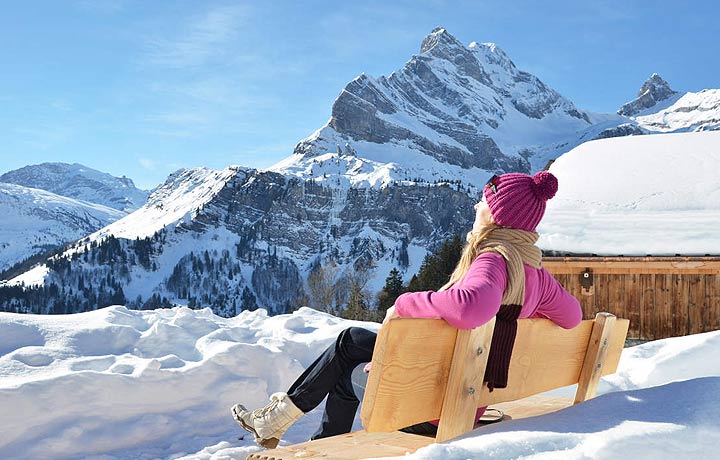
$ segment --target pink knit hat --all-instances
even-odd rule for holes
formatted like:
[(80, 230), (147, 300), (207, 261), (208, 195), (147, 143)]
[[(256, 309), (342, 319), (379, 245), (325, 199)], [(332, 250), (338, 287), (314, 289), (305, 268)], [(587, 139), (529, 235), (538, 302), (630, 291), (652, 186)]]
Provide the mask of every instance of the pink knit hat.
[(542, 171), (532, 176), (520, 173), (509, 173), (493, 177), (484, 188), (484, 195), (491, 212), (494, 221), (497, 225), (528, 231), (534, 231), (544, 215), (546, 207), (546, 202), (556, 194), (558, 187), (558, 182), (556, 177), (548, 171)]

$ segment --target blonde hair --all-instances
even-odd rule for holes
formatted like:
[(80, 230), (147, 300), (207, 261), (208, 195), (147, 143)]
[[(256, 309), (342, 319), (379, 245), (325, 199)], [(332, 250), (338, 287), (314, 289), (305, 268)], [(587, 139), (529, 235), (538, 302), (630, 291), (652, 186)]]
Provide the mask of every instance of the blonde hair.
[(473, 231), (468, 234), (467, 242), (462, 251), (460, 259), (450, 277), (449, 281), (438, 290), (443, 291), (448, 289), (463, 278), (469, 270), (472, 264), (479, 254), (483, 244), (492, 231), (502, 227), (494, 223), (489, 223), (477, 231)]

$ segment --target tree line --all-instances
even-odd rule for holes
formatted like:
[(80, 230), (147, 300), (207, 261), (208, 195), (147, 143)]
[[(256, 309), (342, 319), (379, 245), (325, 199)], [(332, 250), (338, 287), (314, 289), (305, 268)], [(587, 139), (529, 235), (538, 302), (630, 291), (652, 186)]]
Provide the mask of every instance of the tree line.
[[(110, 236), (101, 241), (80, 241), (77, 249), (86, 244), (85, 252), (78, 250), (68, 256), (55, 256), (47, 263), (51, 273), (43, 286), (0, 286), (0, 311), (48, 314), (62, 314), (93, 310), (115, 304), (120, 304), (139, 309), (168, 308), (179, 302), (192, 308), (210, 307), (222, 316), (233, 316), (244, 310), (253, 310), (260, 307), (252, 290), (242, 278), (240, 262), (228, 250), (192, 252), (179, 261), (166, 283), (166, 296), (156, 292), (146, 299), (139, 296), (128, 300), (122, 286), (130, 280), (130, 270), (133, 265), (139, 265), (149, 272), (158, 270), (155, 259), (162, 251), (165, 234), (161, 232), (146, 239), (124, 240)], [(373, 274), (369, 267), (356, 263), (352, 270), (341, 271), (335, 262), (317, 263), (308, 276), (306, 282), (307, 290), (290, 305), (284, 306), (277, 312), (289, 312), (301, 306), (308, 306), (347, 319), (374, 321), (381, 321), (398, 296), (405, 292), (436, 290), (446, 283), (460, 256), (463, 244), (460, 238), (456, 236), (443, 242), (436, 251), (426, 254), (418, 272), (405, 284), (400, 270), (396, 267), (389, 272), (382, 290), (376, 294), (369, 291), (367, 285)], [(231, 290), (223, 289), (221, 279), (239, 277)], [(407, 262), (399, 264), (403, 269)]]

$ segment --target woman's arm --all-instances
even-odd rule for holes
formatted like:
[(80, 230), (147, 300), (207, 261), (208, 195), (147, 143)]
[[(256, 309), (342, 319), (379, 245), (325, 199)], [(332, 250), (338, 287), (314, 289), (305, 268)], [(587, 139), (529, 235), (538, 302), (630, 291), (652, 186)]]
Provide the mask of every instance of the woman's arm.
[(540, 300), (538, 308), (534, 316), (540, 316), (551, 320), (562, 327), (568, 329), (575, 327), (582, 321), (582, 310), (579, 301), (562, 287), (562, 286), (550, 273), (543, 269), (540, 274), (540, 281), (542, 284), (542, 296)]
[(396, 312), (399, 317), (433, 318), (442, 318), (454, 327), (461, 329), (472, 329), (485, 323), (495, 316), (499, 309), (507, 280), (507, 273), (504, 259), (497, 253), (484, 253), (476, 258), (466, 275), (460, 283), (460, 287), (452, 287), (448, 290), (439, 292), (429, 291), (406, 293), (399, 296), (395, 302)]

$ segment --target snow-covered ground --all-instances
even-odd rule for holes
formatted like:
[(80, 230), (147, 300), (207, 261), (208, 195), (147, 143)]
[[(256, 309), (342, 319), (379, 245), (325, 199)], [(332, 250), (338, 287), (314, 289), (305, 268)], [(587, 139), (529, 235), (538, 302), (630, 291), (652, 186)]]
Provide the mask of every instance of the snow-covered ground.
[[(250, 406), (259, 406), (275, 391), (285, 390), (292, 381), (341, 330), (354, 324), (377, 328), (378, 324), (351, 322), (306, 308), (289, 315), (268, 317), (262, 309), (228, 319), (215, 316), (210, 311), (181, 308), (136, 312), (117, 305), (94, 312), (63, 316), (37, 316), (0, 313), (0, 458), (25, 459), (192, 459), (213, 460), (244, 459), (247, 454), (258, 449), (229, 416), (229, 407), (239, 400)], [(404, 459), (458, 459), (475, 458), (508, 459), (697, 459), (714, 458), (720, 438), (720, 331), (652, 342), (624, 350), (618, 373), (602, 380), (599, 398), (557, 413), (531, 419), (503, 422), (446, 444), (429, 446)], [(316, 410), (289, 429), (284, 444), (305, 441), (319, 424), (320, 412)]]
[(691, 255), (720, 254), (720, 156), (720, 132), (696, 132), (688, 133), (621, 137), (587, 142), (558, 158), (549, 168), (559, 179), (559, 192), (548, 204), (546, 214), (538, 229), (541, 236), (539, 245), (544, 249), (573, 253), (590, 253), (602, 255)]

